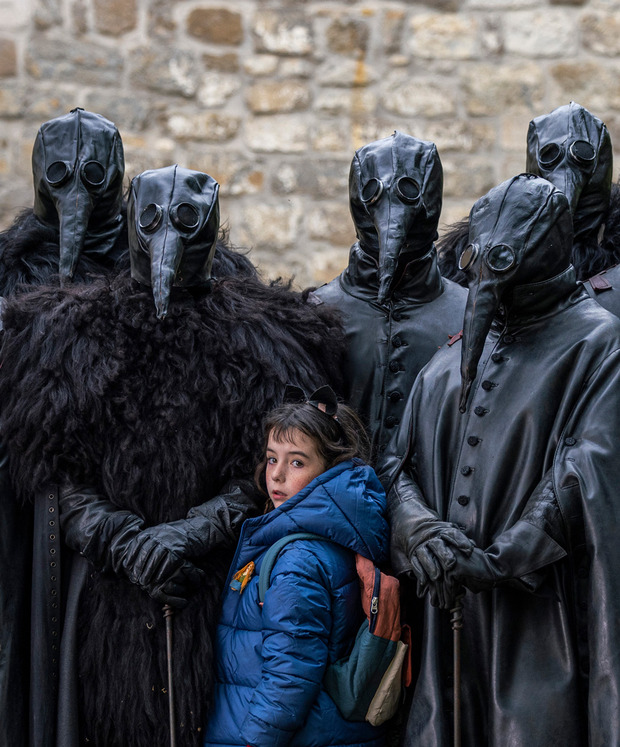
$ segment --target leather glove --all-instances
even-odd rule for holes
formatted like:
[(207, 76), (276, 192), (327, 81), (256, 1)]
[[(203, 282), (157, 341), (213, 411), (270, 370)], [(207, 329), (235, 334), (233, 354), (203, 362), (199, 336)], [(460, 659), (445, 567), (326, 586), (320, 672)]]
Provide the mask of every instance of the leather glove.
[(149, 527), (140, 534), (141, 542), (158, 544), (185, 559), (201, 559), (213, 550), (235, 546), (240, 532), (241, 525), (246, 518), (256, 514), (263, 499), (250, 481), (244, 480), (235, 480), (228, 483), (221, 494), (190, 510), (184, 519)]
[(64, 541), (69, 547), (84, 556), (99, 570), (113, 573), (138, 585), (156, 600), (179, 607), (185, 605), (190, 592), (200, 581), (203, 576), (202, 572), (192, 564), (165, 548), (150, 548), (138, 539), (145, 525), (141, 518), (129, 511), (120, 509), (102, 496), (94, 488), (64, 484), (59, 491), (60, 523)]
[(428, 527), (429, 539), (424, 539), (413, 549), (410, 559), (413, 572), (417, 580), (417, 594), (421, 598), (428, 592), (432, 606), (448, 609), (453, 606), (455, 597), (461, 592), (461, 581), (450, 573), (460, 559), (464, 559), (471, 554), (476, 545), (460, 530), (446, 522), (437, 522)]

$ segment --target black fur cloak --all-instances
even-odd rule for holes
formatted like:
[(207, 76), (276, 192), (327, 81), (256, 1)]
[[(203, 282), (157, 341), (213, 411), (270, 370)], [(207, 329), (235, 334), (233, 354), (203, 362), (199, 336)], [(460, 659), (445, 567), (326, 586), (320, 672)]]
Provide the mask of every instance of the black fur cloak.
[[(8, 300), (4, 313), (5, 330), (0, 367), (1, 435), (9, 449), (12, 478), (22, 501), (28, 501), (46, 485), (68, 481), (94, 487), (111, 502), (142, 517), (148, 525), (180, 519), (192, 508), (219, 494), (228, 479), (251, 476), (262, 446), (262, 416), (279, 403), (287, 382), (311, 391), (326, 381), (337, 387), (342, 340), (339, 325), (324, 307), (313, 307), (281, 284), (265, 285), (249, 276), (215, 281), (211, 292), (201, 296), (186, 290), (175, 291), (167, 318), (157, 321), (151, 293), (125, 275), (112, 279), (98, 279), (88, 286), (34, 289)], [(90, 568), (76, 590), (72, 577), (74, 565), (84, 560), (62, 547), (65, 608), (74, 607), (79, 691), (80, 744), (141, 746), (166, 745), (168, 737), (164, 622), (160, 605), (134, 585)], [(175, 679), (180, 745), (198, 745), (211, 689), (212, 633), (217, 617), (218, 598), (229, 560), (228, 547), (205, 558), (206, 583), (185, 609), (175, 614)], [(61, 677), (73, 666), (61, 650), (59, 700), (76, 709)], [(57, 736), (58, 745), (72, 743), (62, 729)], [(66, 616), (63, 641), (68, 635)]]

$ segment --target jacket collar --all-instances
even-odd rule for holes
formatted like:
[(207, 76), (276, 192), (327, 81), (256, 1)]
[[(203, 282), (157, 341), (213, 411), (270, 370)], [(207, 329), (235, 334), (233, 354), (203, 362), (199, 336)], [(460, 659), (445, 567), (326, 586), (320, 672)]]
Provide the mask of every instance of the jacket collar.
[(523, 285), (515, 287), (508, 302), (504, 306), (503, 313), (508, 324), (517, 324), (540, 318), (559, 311), (572, 304), (581, 294), (582, 288), (576, 282), (575, 268), (571, 265), (565, 270), (551, 278), (540, 282)]
[[(440, 295), (443, 289), (443, 283), (439, 270), (436, 251), (433, 244), (429, 251), (423, 256), (408, 263), (405, 267), (400, 278), (391, 294), (391, 300), (424, 303), (430, 302)], [(348, 265), (341, 275), (340, 280), (343, 289), (351, 295), (369, 302), (376, 301), (379, 285), (379, 272), (377, 260), (362, 250), (358, 241), (351, 248)]]

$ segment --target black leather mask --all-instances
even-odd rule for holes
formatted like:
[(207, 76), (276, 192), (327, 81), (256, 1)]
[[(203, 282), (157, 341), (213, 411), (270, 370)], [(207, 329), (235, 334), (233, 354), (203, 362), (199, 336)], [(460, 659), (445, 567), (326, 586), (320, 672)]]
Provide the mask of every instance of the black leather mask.
[(166, 317), (172, 287), (208, 287), (211, 279), (211, 269), (219, 227), (219, 184), (208, 174), (174, 166), (144, 172), (132, 180), (128, 206), (129, 247), (132, 277), (141, 283), (152, 288), (158, 319)]
[(567, 197), (546, 180), (530, 174), (521, 174), (493, 189), (474, 204), (469, 217), (469, 244), (461, 256), (459, 267), (468, 275), (469, 293), (464, 316), (461, 367), (462, 386), (460, 408), (465, 413), (468, 394), (477, 373), (477, 366), (488, 333), (500, 303), (510, 303), (510, 297), (515, 288), (544, 281), (554, 277), (569, 267), (572, 244), (572, 221)]
[(34, 202), (34, 213), (43, 223), (59, 227), (59, 271), (61, 282), (72, 279), (81, 251), (98, 258), (110, 254), (123, 227), (121, 215), (124, 157), (121, 137), (115, 125), (100, 115), (75, 108), (68, 114), (45, 123), (40, 127), (35, 141), (32, 158), (35, 197)]
[(406, 254), (412, 259), (427, 254), (437, 236), (437, 229), (442, 203), (443, 171), (435, 145), (396, 131), (392, 136), (370, 143), (357, 151), (351, 165), (349, 183), (350, 208), (360, 246), (367, 253), (377, 258), (379, 265), (379, 282), (378, 301), (382, 304), (391, 292), (399, 257)]
[(613, 161), (611, 141), (607, 128), (602, 121), (578, 104), (572, 102), (546, 115), (538, 117), (530, 122), (527, 141), (527, 156), (526, 171), (543, 177), (552, 183), (567, 196), (572, 211), (575, 239), (598, 231), (608, 209), (611, 188)]

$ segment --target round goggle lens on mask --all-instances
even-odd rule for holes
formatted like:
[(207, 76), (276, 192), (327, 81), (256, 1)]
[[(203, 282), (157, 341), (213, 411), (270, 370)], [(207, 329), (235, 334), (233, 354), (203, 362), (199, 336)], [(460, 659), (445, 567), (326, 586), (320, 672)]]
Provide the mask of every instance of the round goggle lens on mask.
[(146, 232), (151, 232), (155, 230), (161, 222), (163, 211), (159, 205), (152, 203), (145, 207), (140, 215), (139, 221), (139, 225), (142, 230)]
[(574, 161), (583, 166), (588, 166), (592, 164), (595, 158), (595, 149), (588, 141), (578, 140), (572, 143), (569, 148), (569, 152)]
[(55, 186), (59, 186), (67, 180), (71, 173), (72, 169), (65, 162), (57, 161), (48, 166), (46, 173), (46, 178), (50, 185)]
[(543, 167), (549, 168), (557, 163), (560, 159), (562, 152), (561, 147), (555, 143), (550, 143), (542, 148), (539, 153), (538, 158), (539, 164)]
[(182, 203), (171, 210), (171, 220), (176, 227), (181, 230), (193, 230), (199, 225), (199, 215), (198, 211), (193, 205), (186, 203)]
[(459, 259), (458, 265), (459, 269), (463, 271), (467, 269), (471, 264), (477, 255), (479, 250), (477, 245), (473, 244), (469, 244), (462, 253)]
[(398, 195), (405, 203), (412, 204), (419, 202), (421, 194), (421, 189), (419, 184), (411, 177), (402, 177), (397, 181), (396, 190)]
[(514, 250), (506, 244), (499, 244), (494, 246), (487, 252), (485, 260), (489, 268), (495, 272), (504, 272), (508, 270), (514, 265), (516, 260)]
[(102, 164), (96, 161), (90, 161), (85, 163), (82, 169), (82, 176), (83, 180), (87, 185), (95, 187), (99, 186), (104, 183), (106, 173)]
[(380, 196), (383, 190), (383, 183), (377, 178), (372, 178), (362, 187), (361, 194), (361, 199), (364, 204), (368, 205), (374, 203)]

